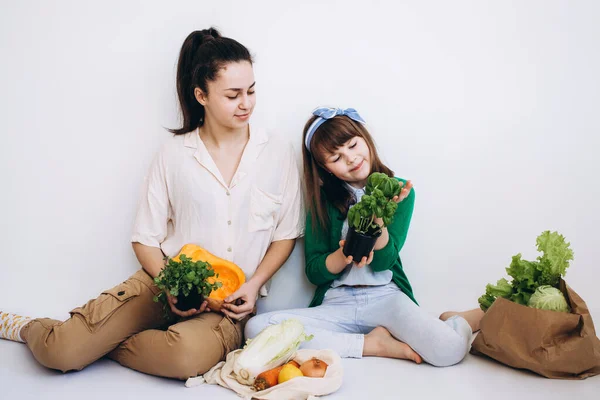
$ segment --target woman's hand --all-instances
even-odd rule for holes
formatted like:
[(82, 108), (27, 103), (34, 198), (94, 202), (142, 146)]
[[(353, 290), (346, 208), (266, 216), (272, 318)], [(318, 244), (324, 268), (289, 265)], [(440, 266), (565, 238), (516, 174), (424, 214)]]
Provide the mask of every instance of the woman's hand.
[(405, 199), (409, 195), (411, 190), (413, 186), (412, 181), (408, 180), (405, 185), (402, 181), (398, 181), (399, 184), (402, 188), (400, 194), (392, 198), (392, 201), (399, 203)]
[[(361, 268), (366, 265), (371, 263), (373, 259), (374, 253), (372, 250), (367, 258), (365, 255), (360, 261), (358, 264), (355, 261), (354, 264), (357, 268)], [(340, 246), (340, 250), (341, 254), (345, 257), (346, 263), (346, 265), (353, 263), (353, 258), (351, 255), (346, 257), (344, 253), (343, 254), (343, 249), (345, 242), (345, 240), (340, 240), (339, 244)]]
[(248, 281), (241, 286), (238, 290), (231, 295), (225, 298), (221, 310), (224, 314), (235, 320), (241, 320), (254, 311), (255, 306), (258, 296), (259, 287), (251, 281)]
[(199, 309), (193, 308), (187, 311), (181, 311), (175, 306), (178, 301), (176, 297), (171, 295), (165, 291), (166, 298), (171, 310), (174, 314), (179, 316), (185, 318), (204, 312), (208, 312), (212, 311), (206, 306), (209, 304), (205, 300), (201, 305)]

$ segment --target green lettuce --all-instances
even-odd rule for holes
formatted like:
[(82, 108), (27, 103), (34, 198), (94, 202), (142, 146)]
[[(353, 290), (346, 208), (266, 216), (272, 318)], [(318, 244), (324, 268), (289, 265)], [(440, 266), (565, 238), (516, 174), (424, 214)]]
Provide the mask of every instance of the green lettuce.
[(551, 233), (548, 230), (539, 236), (536, 241), (538, 251), (543, 252), (542, 256), (538, 257), (540, 275), (537, 282), (541, 285), (549, 285), (554, 286), (558, 284), (559, 278), (565, 274), (566, 270), (569, 266), (569, 261), (573, 260), (574, 256), (573, 252), (569, 247), (570, 243), (566, 243), (564, 236), (560, 235), (556, 232)]
[(548, 285), (556, 288), (561, 277), (564, 276), (569, 265), (569, 261), (573, 260), (574, 254), (565, 238), (557, 232), (545, 231), (536, 238), (537, 250), (543, 254), (534, 261), (523, 260), (520, 253), (512, 257), (511, 264), (506, 269), (507, 274), (512, 278), (510, 282), (503, 278), (495, 285), (487, 284), (485, 293), (478, 300), (482, 310), (486, 311), (499, 296), (522, 305), (529, 305), (532, 296), (540, 286)]

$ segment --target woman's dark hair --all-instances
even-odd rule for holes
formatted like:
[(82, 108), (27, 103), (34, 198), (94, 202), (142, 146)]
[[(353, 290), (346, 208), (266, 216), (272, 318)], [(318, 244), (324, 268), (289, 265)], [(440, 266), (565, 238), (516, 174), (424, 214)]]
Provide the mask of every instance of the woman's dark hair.
[(169, 129), (169, 131), (177, 135), (187, 133), (203, 125), (205, 113), (204, 107), (195, 98), (194, 91), (196, 87), (200, 88), (204, 93), (208, 93), (207, 88), (207, 82), (215, 80), (220, 69), (227, 63), (245, 61), (252, 64), (253, 60), (247, 48), (238, 42), (230, 38), (222, 37), (216, 29), (212, 28), (191, 32), (185, 40), (181, 48), (178, 62), (176, 83), (179, 102), (183, 118), (183, 127), (176, 129)]

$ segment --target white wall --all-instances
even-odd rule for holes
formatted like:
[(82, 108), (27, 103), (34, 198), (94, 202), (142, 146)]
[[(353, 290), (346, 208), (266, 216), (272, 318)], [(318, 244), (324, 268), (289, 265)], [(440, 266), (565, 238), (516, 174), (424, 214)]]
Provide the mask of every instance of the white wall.
[[(151, 157), (178, 120), (174, 83), (175, 63), (181, 43), (190, 31), (215, 26), (249, 47), (256, 58), (258, 104), (253, 122), (272, 128), (299, 147), (302, 126), (315, 105), (355, 106), (367, 121), (386, 160), (399, 176), (412, 179), (418, 196), (411, 231), (402, 256), (420, 304), (433, 312), (474, 306), (486, 283), (500, 279), (513, 254), (523, 251), (525, 258), (535, 258), (535, 237), (545, 229), (558, 230), (571, 241), (576, 257), (566, 279), (594, 309), (600, 309), (600, 295), (597, 290), (600, 222), (597, 149), (600, 145), (600, 82), (600, 3), (592, 1), (522, 1), (506, 2), (456, 1), (369, 2), (351, 1), (251, 1), (120, 1), (84, 2), (76, 1), (2, 1), (0, 8), (0, 262), (1, 274), (0, 309), (64, 318), (68, 310), (127, 277), (138, 267), (128, 241), (140, 186)], [(300, 253), (285, 268), (302, 278)]]

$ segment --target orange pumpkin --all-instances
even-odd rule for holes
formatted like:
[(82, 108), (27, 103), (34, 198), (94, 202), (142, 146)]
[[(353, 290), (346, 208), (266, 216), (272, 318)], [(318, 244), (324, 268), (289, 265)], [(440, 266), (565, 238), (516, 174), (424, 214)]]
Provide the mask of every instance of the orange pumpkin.
[(211, 277), (206, 280), (210, 283), (221, 282), (222, 284), (221, 288), (212, 291), (207, 299), (209, 308), (214, 311), (220, 311), (224, 299), (235, 292), (246, 280), (244, 272), (235, 264), (229, 261), (216, 256), (199, 246), (194, 244), (185, 244), (182, 248), (177, 256), (172, 259), (175, 261), (180, 261), (179, 257), (183, 254), (193, 261), (201, 261), (208, 262), (212, 267), (218, 277)]

